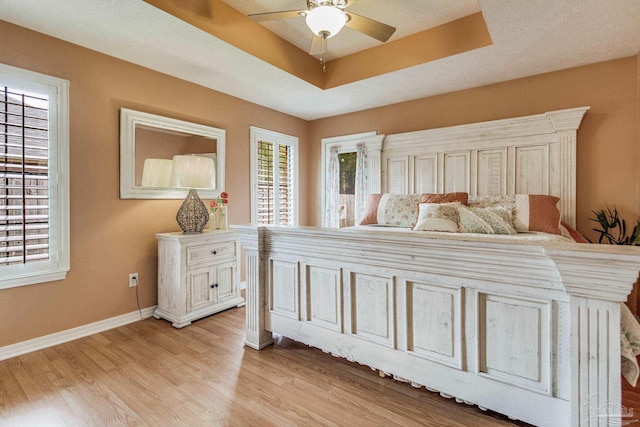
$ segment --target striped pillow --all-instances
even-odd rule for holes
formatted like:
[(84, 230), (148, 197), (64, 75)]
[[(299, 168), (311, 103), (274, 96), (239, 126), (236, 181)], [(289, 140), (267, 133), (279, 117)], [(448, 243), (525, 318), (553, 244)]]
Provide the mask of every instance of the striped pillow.
[(500, 234), (513, 235), (517, 233), (513, 225), (512, 213), (510, 209), (503, 207), (495, 207), (481, 208), (460, 206), (458, 209), (459, 213), (459, 224), (462, 232), (488, 234)]
[(416, 231), (431, 231), (458, 232), (458, 219), (459, 221), (458, 207), (461, 206), (459, 202), (454, 202), (450, 203), (419, 203), (419, 212), (417, 222), (412, 230)]
[(515, 195), (503, 195), (472, 197), (469, 201), (469, 207), (492, 207), (501, 206), (509, 209), (513, 209), (513, 221), (515, 228), (518, 232), (542, 232), (563, 235), (559, 227), (561, 216), (557, 206), (559, 198), (554, 196), (545, 195), (517, 194)]

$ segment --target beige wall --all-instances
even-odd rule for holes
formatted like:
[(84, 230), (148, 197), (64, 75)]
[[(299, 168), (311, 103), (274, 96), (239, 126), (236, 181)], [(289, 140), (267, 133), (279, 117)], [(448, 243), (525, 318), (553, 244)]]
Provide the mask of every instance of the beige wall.
[(300, 137), (301, 186), (301, 224), (320, 224), (320, 138), (374, 130), (386, 134), (498, 119), (586, 105), (591, 106), (579, 131), (578, 162), (578, 229), (591, 235), (590, 210), (616, 204), (631, 223), (640, 210), (640, 56), (601, 63), (403, 103), (336, 117), (307, 122), (116, 59), (0, 21), (0, 62), (64, 78), (70, 81), (71, 231), (71, 269), (65, 281), (0, 290), (0, 347), (123, 314), (136, 310), (135, 290), (128, 288), (128, 273), (140, 273), (140, 297), (143, 308), (156, 304), (156, 243), (153, 233), (179, 230), (174, 217), (181, 201), (119, 200), (119, 108), (124, 107), (214, 126), (227, 130), (227, 189), (230, 193), (230, 222), (239, 223), (250, 221), (249, 126), (254, 125)]
[[(232, 223), (250, 222), (249, 127), (253, 125), (299, 136), (301, 161), (307, 162), (307, 122), (153, 71), (0, 21), (0, 62), (70, 80), (71, 267), (66, 280), (29, 286), (0, 290), (0, 347), (131, 312), (136, 309), (135, 289), (128, 287), (128, 273), (139, 272), (139, 291), (142, 308), (157, 304), (156, 277), (157, 260), (154, 233), (179, 230), (175, 216), (181, 200), (119, 200), (119, 108), (124, 107), (226, 129), (226, 184), (230, 194), (229, 217)], [(300, 221), (306, 222), (307, 214), (304, 202)]]
[(310, 186), (309, 193), (315, 195), (309, 210), (311, 225), (321, 224), (320, 172), (321, 138), (376, 130), (382, 134), (389, 134), (520, 116), (573, 107), (592, 106), (583, 121), (578, 134), (577, 209), (579, 231), (593, 238), (591, 211), (615, 204), (631, 224), (635, 223), (640, 208), (639, 181), (640, 111), (640, 56), (580, 67), (412, 101), (326, 119), (317, 120), (310, 123), (311, 156), (308, 168)]

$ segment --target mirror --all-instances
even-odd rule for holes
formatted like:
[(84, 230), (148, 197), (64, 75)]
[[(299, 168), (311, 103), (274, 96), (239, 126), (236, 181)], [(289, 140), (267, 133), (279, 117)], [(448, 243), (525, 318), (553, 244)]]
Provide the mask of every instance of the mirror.
[(217, 197), (224, 189), (225, 163), (225, 130), (175, 119), (122, 108), (120, 114), (120, 199), (185, 199), (189, 189), (167, 187), (162, 184), (154, 184), (145, 176), (143, 186), (143, 173), (148, 159), (159, 159), (170, 160), (176, 155), (196, 155), (213, 159), (215, 166), (215, 189), (198, 189), (199, 196), (203, 199), (211, 199)]

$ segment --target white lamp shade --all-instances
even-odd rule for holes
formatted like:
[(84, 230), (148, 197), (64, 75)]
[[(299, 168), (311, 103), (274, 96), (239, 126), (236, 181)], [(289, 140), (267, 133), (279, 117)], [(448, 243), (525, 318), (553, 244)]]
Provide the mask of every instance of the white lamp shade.
[(173, 157), (173, 164), (170, 182), (170, 187), (195, 188), (216, 188), (216, 174), (215, 163), (211, 158), (188, 155), (178, 155)]
[(313, 32), (315, 34), (321, 37), (330, 38), (339, 32), (344, 26), (347, 21), (347, 16), (343, 11), (336, 7), (332, 6), (318, 6), (309, 11), (306, 15), (306, 24)]
[(142, 181), (141, 183), (142, 187), (169, 187), (172, 169), (173, 161), (168, 159), (150, 159), (145, 159), (143, 169)]

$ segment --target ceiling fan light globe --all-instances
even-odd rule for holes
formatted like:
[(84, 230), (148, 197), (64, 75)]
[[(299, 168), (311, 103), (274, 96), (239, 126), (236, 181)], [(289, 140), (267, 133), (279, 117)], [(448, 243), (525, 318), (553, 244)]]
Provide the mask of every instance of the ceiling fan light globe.
[(309, 11), (306, 15), (306, 23), (313, 33), (321, 37), (329, 38), (335, 35), (343, 28), (347, 21), (347, 15), (341, 10), (333, 6), (318, 6)]

